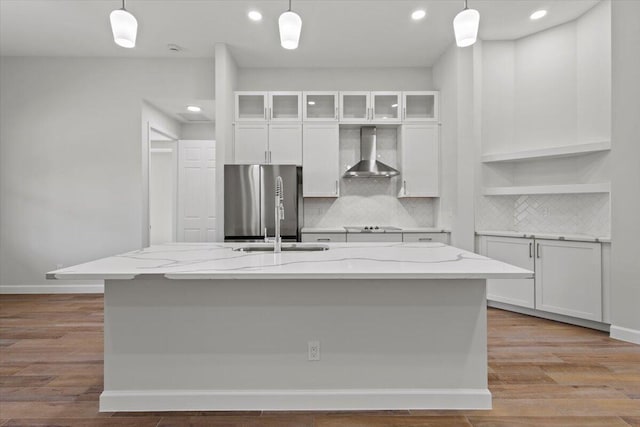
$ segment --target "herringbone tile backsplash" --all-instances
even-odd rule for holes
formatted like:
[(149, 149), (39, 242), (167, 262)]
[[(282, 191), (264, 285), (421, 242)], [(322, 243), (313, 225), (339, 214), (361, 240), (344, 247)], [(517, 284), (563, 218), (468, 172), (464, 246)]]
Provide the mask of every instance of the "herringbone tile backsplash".
[(608, 194), (597, 194), (563, 194), (541, 195), (501, 196), (490, 196), (482, 197), (477, 210), (476, 225), (477, 230), (496, 230), (549, 233), (584, 234), (596, 236), (610, 236), (610, 198)]

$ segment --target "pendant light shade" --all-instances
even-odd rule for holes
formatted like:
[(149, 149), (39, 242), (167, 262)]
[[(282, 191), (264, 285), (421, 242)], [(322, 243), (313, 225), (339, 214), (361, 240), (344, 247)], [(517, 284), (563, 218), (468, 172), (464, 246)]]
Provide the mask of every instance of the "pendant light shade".
[(453, 21), (453, 24), (457, 47), (466, 47), (472, 45), (476, 42), (479, 25), (480, 15), (478, 11), (474, 9), (467, 9), (465, 0), (465, 9), (457, 14)]
[(129, 48), (135, 47), (138, 26), (136, 18), (129, 12), (125, 8), (124, 0), (123, 1), (122, 9), (113, 10), (110, 15), (110, 20), (114, 41), (118, 45), (122, 47)]
[(281, 44), (282, 47), (286, 49), (296, 49), (298, 46), (301, 32), (302, 20), (299, 15), (291, 10), (291, 1), (289, 1), (289, 10), (281, 14), (278, 21)]

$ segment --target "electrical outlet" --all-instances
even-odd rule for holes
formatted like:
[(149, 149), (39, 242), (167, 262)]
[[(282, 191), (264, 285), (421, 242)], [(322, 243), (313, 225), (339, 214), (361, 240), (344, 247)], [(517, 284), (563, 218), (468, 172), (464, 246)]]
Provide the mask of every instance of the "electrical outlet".
[(308, 344), (308, 360), (311, 361), (319, 361), (320, 359), (320, 342), (318, 341), (309, 341)]

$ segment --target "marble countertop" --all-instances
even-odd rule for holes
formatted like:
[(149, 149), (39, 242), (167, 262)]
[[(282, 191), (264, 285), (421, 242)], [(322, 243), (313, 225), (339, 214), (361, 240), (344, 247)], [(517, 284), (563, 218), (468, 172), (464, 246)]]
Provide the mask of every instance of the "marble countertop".
[(601, 236), (603, 237), (580, 234), (549, 233), (542, 233), (534, 232), (536, 233), (516, 231), (486, 230), (476, 231), (476, 235), (486, 235), (504, 237), (533, 238), (555, 240), (583, 241), (588, 242), (602, 242), (609, 243), (612, 239), (608, 236)]
[(240, 252), (232, 249), (250, 244), (244, 243), (174, 243), (156, 246), (109, 257), (47, 273), (48, 279), (88, 279), (125, 280), (143, 276), (163, 276), (170, 279), (379, 279), (384, 278), (407, 279), (466, 279), (489, 278), (528, 278), (533, 276), (533, 272), (440, 243), (329, 243), (329, 250), (316, 252), (283, 252), (279, 254), (260, 252)]
[[(393, 233), (448, 233), (451, 231), (445, 229), (429, 227), (399, 227), (401, 230), (387, 231)], [(323, 228), (305, 227), (301, 229), (301, 233), (345, 233), (346, 231), (344, 227), (327, 227)]]

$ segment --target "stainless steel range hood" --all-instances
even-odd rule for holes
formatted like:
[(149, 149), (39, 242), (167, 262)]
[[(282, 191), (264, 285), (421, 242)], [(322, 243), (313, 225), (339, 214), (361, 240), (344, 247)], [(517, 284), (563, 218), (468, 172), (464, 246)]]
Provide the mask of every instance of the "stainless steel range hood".
[(361, 161), (346, 171), (343, 176), (346, 178), (355, 177), (390, 177), (399, 175), (399, 171), (377, 160), (376, 135), (376, 127), (368, 126), (370, 127), (361, 127)]

